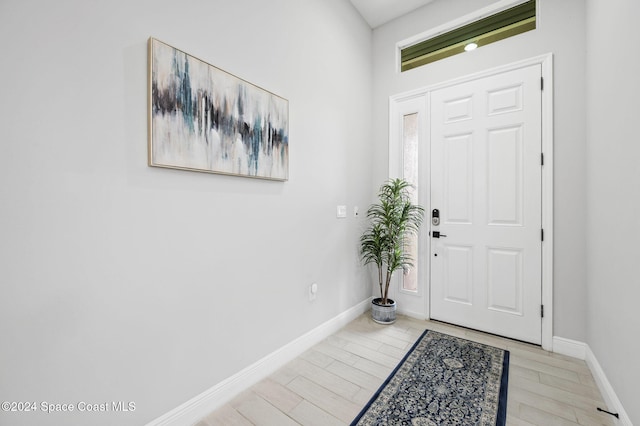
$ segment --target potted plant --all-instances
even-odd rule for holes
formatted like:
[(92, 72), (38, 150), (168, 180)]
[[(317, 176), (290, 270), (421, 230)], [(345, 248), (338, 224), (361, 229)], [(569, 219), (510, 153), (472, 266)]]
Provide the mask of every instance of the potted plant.
[(386, 181), (380, 188), (378, 196), (379, 202), (371, 205), (367, 211), (367, 217), (370, 221), (370, 225), (360, 238), (360, 253), (364, 265), (372, 263), (378, 267), (378, 280), (380, 291), (380, 297), (372, 300), (372, 317), (374, 321), (384, 324), (390, 324), (396, 321), (396, 305), (394, 300), (388, 298), (389, 287), (393, 273), (399, 269), (404, 269), (413, 266), (411, 256), (404, 248), (410, 234), (416, 235), (424, 217), (424, 210), (421, 206), (413, 204), (410, 198), (410, 190), (413, 186), (404, 179), (397, 178)]

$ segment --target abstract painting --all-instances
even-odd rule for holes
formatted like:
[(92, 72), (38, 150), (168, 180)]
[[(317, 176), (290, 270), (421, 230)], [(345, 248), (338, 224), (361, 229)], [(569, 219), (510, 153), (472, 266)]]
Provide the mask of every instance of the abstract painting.
[(279, 180), (288, 180), (288, 101), (278, 96), (179, 50), (155, 39), (149, 38), (149, 134), (148, 161), (151, 166)]

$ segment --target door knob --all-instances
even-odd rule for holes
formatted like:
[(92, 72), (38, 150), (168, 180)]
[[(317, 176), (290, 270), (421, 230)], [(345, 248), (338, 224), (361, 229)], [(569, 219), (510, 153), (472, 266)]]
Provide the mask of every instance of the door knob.
[(438, 238), (447, 237), (447, 235), (443, 234), (442, 234), (438, 231), (433, 231), (432, 233), (432, 237), (434, 238)]

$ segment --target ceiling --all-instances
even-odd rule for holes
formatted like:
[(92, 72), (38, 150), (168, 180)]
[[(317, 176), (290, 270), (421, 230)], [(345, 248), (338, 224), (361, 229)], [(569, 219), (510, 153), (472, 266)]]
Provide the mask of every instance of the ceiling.
[(349, 0), (373, 29), (398, 17), (408, 13), (416, 9), (433, 1), (434, 0)]

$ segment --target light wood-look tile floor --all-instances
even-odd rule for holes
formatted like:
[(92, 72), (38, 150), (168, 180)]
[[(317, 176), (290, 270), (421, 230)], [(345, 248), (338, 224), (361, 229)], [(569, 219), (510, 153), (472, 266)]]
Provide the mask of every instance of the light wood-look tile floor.
[(399, 316), (395, 324), (385, 326), (374, 323), (367, 312), (333, 335), (316, 345), (269, 377), (241, 394), (230, 402), (198, 422), (195, 426), (230, 425), (312, 425), (325, 426), (349, 424), (370, 398), (425, 329), (429, 329), (510, 350), (510, 359), (507, 416), (507, 425), (541, 425), (545, 426), (596, 425), (614, 425), (609, 415), (598, 412), (595, 407), (606, 407), (585, 361), (547, 352), (535, 346), (437, 322), (425, 321)]

